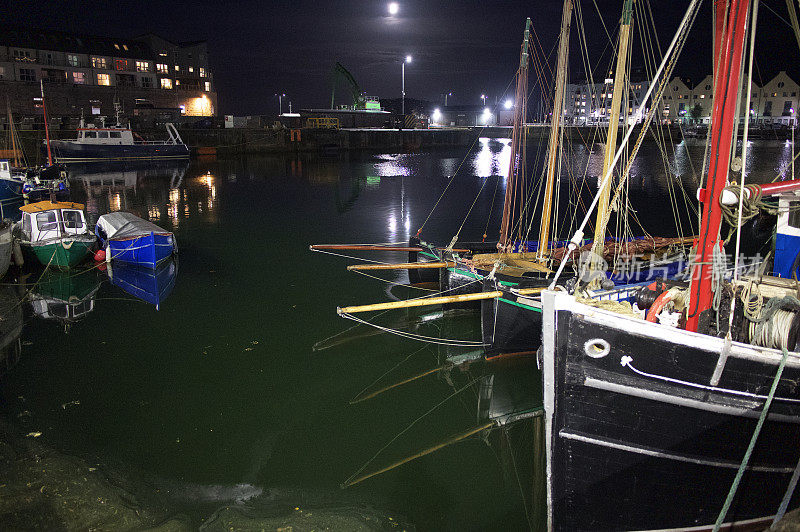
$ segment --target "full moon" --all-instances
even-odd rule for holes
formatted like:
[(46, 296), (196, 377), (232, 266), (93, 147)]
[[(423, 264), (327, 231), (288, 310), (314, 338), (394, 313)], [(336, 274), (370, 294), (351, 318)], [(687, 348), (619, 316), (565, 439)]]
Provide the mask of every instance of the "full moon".
[(399, 9), (399, 5), (395, 2), (391, 2), (388, 6), (388, 10), (390, 15), (395, 15), (398, 13)]

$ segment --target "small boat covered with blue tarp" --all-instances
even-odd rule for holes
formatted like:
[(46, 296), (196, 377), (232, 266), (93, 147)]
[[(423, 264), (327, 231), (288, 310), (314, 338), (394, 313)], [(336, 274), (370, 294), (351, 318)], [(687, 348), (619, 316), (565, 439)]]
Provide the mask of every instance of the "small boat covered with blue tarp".
[(119, 287), (127, 293), (139, 299), (156, 306), (157, 309), (161, 302), (169, 296), (175, 285), (177, 274), (177, 259), (167, 259), (158, 265), (156, 269), (149, 268), (133, 264), (120, 263), (109, 267), (107, 272), (112, 284)]
[(177, 244), (172, 233), (148, 221), (126, 212), (115, 212), (100, 216), (96, 225), (95, 232), (106, 253), (106, 259), (134, 264), (154, 269), (162, 261), (170, 257), (177, 252)]

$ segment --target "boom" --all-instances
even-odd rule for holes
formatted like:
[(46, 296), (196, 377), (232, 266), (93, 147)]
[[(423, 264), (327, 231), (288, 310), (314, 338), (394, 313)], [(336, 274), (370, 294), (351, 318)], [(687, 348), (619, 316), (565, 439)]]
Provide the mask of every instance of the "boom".
[(350, 72), (340, 63), (336, 62), (333, 68), (332, 75), (331, 109), (333, 109), (335, 104), (335, 92), (337, 83), (341, 77), (348, 82), (351, 91), (352, 99), (352, 104), (355, 109), (363, 108), (365, 100), (362, 90)]

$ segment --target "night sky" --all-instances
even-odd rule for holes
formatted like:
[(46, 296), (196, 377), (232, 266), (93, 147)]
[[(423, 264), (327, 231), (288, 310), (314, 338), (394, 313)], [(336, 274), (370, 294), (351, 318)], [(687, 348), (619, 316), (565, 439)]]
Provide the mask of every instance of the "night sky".
[[(531, 17), (543, 47), (555, 63), (554, 47), (560, 24), (563, 0), (495, 1), (398, 0), (399, 14), (390, 17), (386, 1), (359, 0), (347, 1), (315, 0), (276, 1), (174, 0), (167, 2), (136, 1), (2, 0), (4, 23), (106, 36), (133, 37), (150, 31), (174, 41), (207, 40), (222, 114), (277, 114), (277, 92), (286, 93), (294, 109), (327, 107), (330, 103), (331, 69), (337, 60), (347, 67), (366, 93), (388, 99), (401, 96), (401, 59), (410, 53), (414, 61), (406, 67), (406, 97), (442, 102), (442, 94), (451, 91), (450, 104), (478, 104), (483, 92), (491, 103), (511, 91), (526, 17)], [(788, 21), (784, 0), (761, 0), (756, 57), (763, 82), (783, 68), (798, 80), (800, 53), (789, 27), (777, 15)], [(602, 23), (614, 38), (622, 0), (580, 0), (590, 62), (598, 75), (610, 65), (609, 40)], [(695, 82), (711, 71), (711, 0), (705, 0), (676, 73)], [(689, 0), (637, 2), (650, 7), (662, 46), (666, 48)], [(578, 45), (578, 25), (573, 21), (570, 67), (571, 81), (585, 77)], [(634, 65), (641, 65), (641, 46), (635, 21)], [(339, 85), (336, 103), (348, 103), (345, 85)]]

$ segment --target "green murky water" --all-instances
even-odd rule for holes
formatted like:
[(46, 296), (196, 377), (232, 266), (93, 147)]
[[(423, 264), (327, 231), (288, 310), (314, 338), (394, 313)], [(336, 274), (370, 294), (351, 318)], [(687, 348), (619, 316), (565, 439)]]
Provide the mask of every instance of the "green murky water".
[[(470, 349), (423, 343), (345, 321), (336, 315), (336, 307), (410, 296), (406, 289), (344, 270), (351, 260), (308, 251), (311, 243), (405, 242), (424, 222), (423, 239), (447, 243), (463, 222), (462, 240), (474, 240), (496, 231), (509, 155), (507, 141), (482, 140), (431, 217), (427, 215), (465, 156), (460, 149), (404, 154), (347, 153), (331, 158), (310, 156), (194, 161), (187, 166), (83, 167), (73, 171), (72, 200), (85, 202), (90, 221), (111, 210), (127, 210), (175, 232), (181, 250), (177, 262), (155, 283), (162, 296), (158, 305), (143, 301), (116, 268), (55, 275), (38, 284), (39, 270), (11, 271), (0, 294), (2, 347), (0, 387), (0, 524), (5, 528), (191, 528), (440, 530), (540, 528), (543, 523), (541, 423), (532, 416), (471, 437), (343, 490), (342, 484), (508, 414), (538, 407), (541, 384), (534, 364), (446, 364), (448, 356), (469, 354)], [(436, 338), (478, 339), (478, 315), (467, 313), (441, 318), (433, 308), (386, 313), (375, 320), (382, 325)], [(665, 181), (692, 184), (692, 167), (682, 145), (670, 164), (655, 163), (659, 150), (645, 147), (643, 160), (633, 168), (639, 208), (662, 202)], [(751, 171), (764, 177), (786, 168), (787, 147), (776, 146), (757, 151)], [(353, 398), (442, 366), (440, 370), (353, 405)], [(577, 147), (573, 160), (576, 167), (603, 165), (600, 152)], [(641, 215), (654, 230), (669, 226), (670, 212)], [(388, 273), (382, 279), (403, 283), (404, 276)], [(402, 254), (378, 260), (405, 261)], [(691, 154), (696, 167), (703, 150)], [(465, 210), (478, 197), (467, 221)]]

